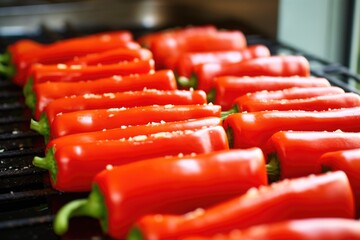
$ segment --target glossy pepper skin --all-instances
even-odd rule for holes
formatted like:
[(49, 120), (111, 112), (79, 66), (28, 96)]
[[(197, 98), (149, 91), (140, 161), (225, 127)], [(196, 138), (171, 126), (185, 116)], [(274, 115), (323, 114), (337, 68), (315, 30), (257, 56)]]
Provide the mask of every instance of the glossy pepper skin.
[(214, 87), (214, 78), (222, 76), (248, 76), (252, 77), (257, 76), (267, 76), (286, 77), (293, 76), (310, 77), (310, 69), (308, 60), (301, 56), (271, 56), (269, 57), (256, 58), (234, 63), (211, 63), (201, 64), (195, 67), (193, 75), (189, 80), (191, 82), (188, 86), (208, 92)]
[(245, 194), (201, 211), (197, 210), (183, 215), (148, 215), (143, 217), (136, 221), (135, 226), (129, 234), (128, 239), (179, 239), (191, 235), (212, 236), (216, 234), (225, 234), (236, 228), (241, 230), (251, 226), (295, 219), (301, 219), (318, 217), (319, 218), (354, 218), (354, 203), (350, 185), (345, 173), (339, 171), (323, 175), (311, 176), (275, 183), (269, 186), (265, 186), (250, 190)]
[(140, 135), (149, 135), (154, 133), (163, 132), (182, 131), (189, 130), (193, 130), (200, 129), (204, 127), (217, 126), (221, 126), (222, 122), (220, 118), (216, 117), (205, 117), (207, 118), (189, 119), (179, 121), (169, 122), (162, 121), (158, 122), (153, 122), (142, 125), (129, 126), (125, 125), (115, 128), (104, 131), (98, 131), (75, 134), (73, 134), (57, 138), (49, 142), (46, 146), (46, 151), (53, 147), (59, 148), (66, 145), (81, 143), (92, 142), (103, 140), (115, 140), (123, 138), (128, 138)]
[(356, 216), (359, 217), (360, 215), (360, 147), (354, 149), (334, 151), (334, 152), (328, 151), (330, 152), (325, 153), (321, 156), (319, 161), (323, 169), (334, 171), (340, 170), (345, 172), (349, 180), (354, 193), (354, 196), (356, 204)]
[(340, 218), (309, 218), (311, 219), (292, 220), (269, 224), (264, 224), (248, 228), (240, 231), (236, 229), (232, 230), (230, 233), (222, 235), (218, 235), (211, 237), (185, 237), (180, 240), (260, 240), (276, 240), (281, 239), (304, 240), (346, 240), (350, 239), (355, 240), (360, 240), (360, 234), (359, 221), (355, 220)]
[(340, 130), (348, 132), (356, 132), (360, 131), (360, 125), (358, 124), (360, 120), (360, 107), (337, 109), (325, 111), (303, 111), (299, 110), (281, 111), (266, 111), (247, 113), (234, 113), (225, 118), (223, 125), (228, 134), (230, 145), (233, 148), (259, 147), (263, 149), (265, 148), (266, 143), (271, 136), (278, 131), (286, 130), (311, 131), (333, 131)]
[(200, 90), (189, 91), (183, 90), (167, 90), (145, 89), (141, 91), (133, 91), (98, 94), (87, 94), (83, 95), (66, 97), (54, 100), (47, 105), (44, 112), (49, 122), (51, 123), (57, 114), (85, 110), (110, 108), (133, 107), (152, 105), (156, 104), (161, 105), (171, 104), (178, 105), (205, 104), (207, 103), (205, 92)]
[(169, 68), (174, 70), (179, 76), (190, 77), (193, 70), (196, 65), (207, 63), (231, 63), (238, 62), (249, 59), (260, 57), (268, 57), (271, 55), (269, 50), (266, 46), (262, 45), (253, 45), (241, 50), (216, 51), (208, 52), (188, 52), (184, 53), (179, 56), (173, 57), (174, 59), (169, 58), (169, 61), (173, 64), (169, 65), (165, 65)]
[(12, 44), (8, 46), (5, 53), (1, 54), (0, 55), (0, 74), (10, 78), (14, 75), (16, 70), (15, 69), (13, 65), (20, 59), (22, 55), (32, 51), (35, 51), (43, 47), (43, 45), (39, 43), (29, 39), (21, 39)]
[(185, 52), (204, 52), (215, 51), (234, 50), (238, 50), (246, 48), (247, 46), (246, 38), (242, 32), (237, 30), (221, 30), (223, 31), (209, 32), (202, 32), (191, 34), (187, 34), (172, 36), (167, 35), (156, 39), (153, 44), (151, 49), (150, 49), (153, 53), (156, 64), (160, 68), (166, 67), (166, 60), (169, 57), (176, 57)]
[(345, 132), (337, 131), (333, 132), (317, 131), (280, 131), (272, 135), (267, 144), (267, 150), (264, 152), (273, 163), (275, 167), (271, 174), (268, 174), (274, 179), (294, 178), (314, 174), (321, 173), (322, 170), (319, 158), (327, 152), (360, 148), (360, 132)]
[(150, 49), (152, 49), (155, 42), (162, 38), (162, 37), (173, 36), (173, 37), (185, 35), (199, 34), (203, 34), (215, 32), (217, 31), (217, 28), (213, 25), (208, 24), (210, 25), (189, 26), (181, 28), (170, 28), (160, 31), (154, 32), (147, 34), (143, 35), (136, 40), (144, 47)]
[(72, 60), (65, 63), (68, 65), (83, 65), (112, 64), (121, 62), (125, 61), (144, 60), (149, 60), (154, 58), (150, 50), (144, 48), (136, 49), (116, 48), (118, 49), (113, 49), (103, 52), (86, 55), (82, 57), (76, 57)]
[[(264, 158), (260, 149), (254, 149), (230, 150), (223, 150), (210, 153), (179, 157), (151, 159), (119, 167), (99, 173), (94, 179), (94, 183), (100, 191), (107, 209), (106, 218), (102, 225), (108, 226), (103, 230), (113, 238), (124, 239), (127, 232), (136, 219), (145, 214), (154, 213), (166, 213), (181, 214), (200, 207), (210, 206), (246, 192), (250, 188), (268, 184), (264, 168)], [(60, 233), (66, 230), (67, 226), (59, 226), (62, 209), (55, 219), (55, 230)], [(134, 175), (142, 176), (142, 178), (133, 179)], [(120, 194), (122, 198), (115, 199)]]
[(10, 61), (7, 63), (16, 62), (21, 56), (21, 55), (34, 51), (38, 50), (44, 47), (45, 45), (38, 42), (34, 41), (30, 39), (21, 39), (12, 44), (8, 46), (7, 51), (11, 56)]
[(139, 44), (132, 41), (132, 34), (127, 31), (116, 31), (107, 33), (91, 35), (83, 37), (64, 40), (51, 44), (34, 52), (32, 51), (25, 54), (19, 59), (15, 66), (16, 68), (16, 74), (13, 79), (16, 84), (23, 86), (26, 81), (25, 77), (31, 65), (36, 63), (45, 64), (52, 64), (63, 63), (72, 59), (76, 56), (83, 56), (92, 53), (101, 52), (120, 47), (125, 48), (136, 49), (140, 48)]
[(319, 96), (310, 98), (302, 99), (292, 99), (288, 100), (284, 99), (280, 100), (250, 100), (240, 105), (236, 105), (239, 111), (252, 112), (278, 110), (293, 110), (316, 111), (320, 111), (332, 109), (347, 108), (352, 107), (356, 107), (360, 106), (360, 95), (353, 93), (341, 93), (343, 94), (338, 94)]
[(154, 62), (151, 58), (150, 60), (140, 61), (122, 62), (114, 64), (104, 65), (94, 65), (90, 66), (74, 65), (70, 65), (70, 66), (62, 64), (52, 65), (38, 65), (32, 69), (31, 75), (29, 79), (24, 87), (24, 95), (27, 96), (33, 90), (33, 86), (40, 83), (49, 82), (74, 82), (94, 80), (104, 78), (115, 76), (126, 76), (134, 74), (145, 74), (149, 73), (154, 70)]
[(177, 89), (174, 73), (170, 70), (162, 70), (148, 74), (143, 74), (121, 77), (117, 76), (101, 79), (89, 81), (84, 81), (73, 83), (57, 82), (53, 83), (49, 82), (34, 85), (33, 94), (27, 96), (26, 99), (27, 104), (34, 112), (34, 117), (38, 120), (45, 107), (52, 101), (56, 99), (74, 95), (95, 94), (101, 94), (114, 92), (135, 91), (139, 91), (144, 89), (173, 90)]
[(333, 86), (329, 86), (327, 87), (292, 87), (280, 90), (274, 90), (270, 91), (266, 90), (262, 90), (260, 91), (247, 93), (241, 96), (236, 98), (233, 105), (237, 105), (239, 106), (250, 100), (274, 100), (289, 99), (287, 100), (296, 99), (304, 99), (318, 96), (322, 96), (334, 94), (340, 94), (345, 92), (342, 88)]
[(256, 77), (244, 77), (224, 76), (222, 77), (217, 77), (214, 81), (213, 89), (209, 92), (208, 97), (208, 101), (218, 104), (222, 106), (224, 110), (229, 110), (234, 104), (235, 99), (243, 95), (254, 92), (258, 91), (267, 90), (269, 91), (274, 90), (282, 90), (287, 88), (296, 87), (330, 87), (330, 83), (327, 79), (323, 78), (305, 77), (268, 77), (264, 76)]
[(151, 122), (157, 122), (164, 121), (166, 122), (183, 120), (195, 118), (212, 117), (220, 117), (221, 107), (216, 105), (173, 105), (156, 105), (128, 108), (118, 108), (102, 109), (86, 110), (67, 113), (57, 115), (50, 125), (45, 117), (38, 122), (32, 121), (30, 127), (32, 129), (44, 135), (46, 141), (67, 135), (85, 132), (100, 131), (106, 129), (118, 128), (119, 126), (126, 125), (142, 125)]
[(92, 180), (96, 174), (108, 167), (126, 164), (155, 157), (175, 156), (179, 154), (206, 153), (227, 149), (227, 140), (224, 130), (219, 126), (195, 130), (190, 130), (170, 132), (163, 132), (147, 135), (142, 135), (114, 140), (103, 140), (92, 142), (81, 143), (65, 145), (58, 148), (56, 145), (52, 148), (48, 150), (44, 158), (35, 157), (33, 161), (33, 165), (49, 170), (51, 176), (52, 186), (59, 191), (72, 192), (90, 191)]

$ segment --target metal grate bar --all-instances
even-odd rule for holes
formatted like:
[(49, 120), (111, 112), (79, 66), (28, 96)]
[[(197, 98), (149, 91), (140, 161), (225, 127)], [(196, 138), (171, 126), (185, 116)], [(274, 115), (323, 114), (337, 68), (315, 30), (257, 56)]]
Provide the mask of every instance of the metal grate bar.
[(27, 117), (23, 116), (7, 116), (9, 117), (4, 117), (0, 118), (0, 124), (4, 124), (19, 123), (29, 122), (31, 120)]
[(4, 171), (0, 171), (0, 178), (21, 176), (20, 177), (28, 175), (33, 175), (46, 172), (46, 170), (34, 167), (31, 165), (27, 166), (25, 166), (20, 169), (21, 168), (15, 168), (7, 169)]
[(17, 157), (29, 155), (43, 154), (44, 153), (44, 149), (42, 148), (31, 148), (29, 149), (23, 149), (7, 151), (0, 152), (0, 158)]
[(352, 87), (345, 82), (340, 80), (337, 78), (332, 76), (324, 75), (324, 73), (320, 71), (311, 71), (312, 74), (318, 77), (324, 77), (329, 80), (330, 84), (331, 82), (332, 84), (342, 88), (346, 91), (350, 92), (354, 92), (355, 93), (360, 94), (360, 90), (356, 89), (357, 88)]
[(61, 195), (61, 193), (55, 190), (50, 188), (46, 188), (46, 189), (33, 190), (29, 191), (19, 192), (13, 192), (0, 194), (0, 202), (18, 200), (25, 200), (31, 198), (35, 198), (39, 197), (57, 195)]
[(10, 140), (14, 139), (31, 138), (40, 137), (42, 136), (38, 133), (33, 131), (22, 132), (16, 131), (11, 132), (13, 133), (1, 133), (0, 136), (0, 140)]
[(0, 111), (17, 110), (21, 110), (26, 108), (22, 103), (18, 102), (13, 102), (11, 103), (4, 103), (0, 104)]
[(33, 217), (18, 219), (14, 220), (10, 220), (2, 222), (0, 222), (0, 230), (15, 228), (18, 228), (27, 226), (31, 226), (39, 224), (44, 224), (53, 222), (54, 218), (54, 215), (45, 215), (43, 216)]
[(8, 99), (6, 98), (21, 97), (22, 95), (22, 93), (18, 91), (8, 91), (4, 92), (0, 92), (0, 100), (1, 98)]

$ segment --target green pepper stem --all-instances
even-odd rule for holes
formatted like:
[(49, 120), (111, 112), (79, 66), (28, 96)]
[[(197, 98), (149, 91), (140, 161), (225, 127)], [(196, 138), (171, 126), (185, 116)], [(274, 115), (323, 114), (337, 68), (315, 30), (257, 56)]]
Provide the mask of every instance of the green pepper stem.
[(4, 52), (6, 53), (0, 54), (0, 63), (9, 64), (11, 59), (11, 56), (9, 52)]
[(88, 200), (86, 199), (80, 199), (78, 200), (74, 200), (67, 204), (63, 207), (61, 209), (57, 214), (53, 225), (54, 226), (54, 230), (56, 234), (61, 235), (67, 232), (68, 230), (69, 219), (76, 214), (76, 211), (86, 206)]
[(266, 168), (269, 180), (269, 181), (273, 182), (279, 180), (280, 178), (280, 162), (276, 154), (270, 154), (268, 157), (268, 163), (266, 164)]
[(192, 74), (190, 77), (190, 78), (182, 76), (180, 76), (177, 78), (177, 82), (178, 86), (188, 88), (198, 89), (197, 88), (198, 83), (197, 78), (195, 74)]
[[(36, 105), (36, 97), (35, 92), (31, 91), (26, 93), (28, 94), (26, 96), (24, 92), (25, 99), (25, 103), (32, 111), (33, 112), (35, 111)], [(25, 91), (24, 89), (23, 92)]]
[(207, 94), (207, 100), (208, 102), (212, 102), (212, 104), (215, 100), (216, 95), (216, 91), (214, 88), (210, 90)]
[(322, 171), (322, 173), (324, 173), (332, 171), (332, 170), (329, 166), (323, 165), (321, 165)]
[(142, 232), (141, 231), (138, 227), (134, 226), (136, 227), (132, 227), (129, 232), (126, 239), (129, 240), (140, 240), (144, 239), (143, 236)]
[(94, 185), (92, 191), (87, 199), (80, 199), (72, 201), (62, 207), (56, 215), (53, 224), (54, 230), (56, 234), (61, 235), (68, 231), (69, 221), (71, 217), (78, 216), (88, 216), (94, 218), (100, 219), (102, 228), (105, 233), (108, 229), (107, 216), (107, 211), (105, 206), (104, 199), (97, 185)]
[(229, 147), (229, 148), (233, 148), (234, 144), (234, 141), (233, 130), (229, 125), (225, 130), (227, 136)]
[(10, 78), (14, 76), (16, 71), (14, 66), (12, 65), (4, 66), (6, 65), (0, 64), (0, 74), (5, 76), (6, 77)]
[(52, 147), (46, 152), (45, 157), (41, 157), (35, 156), (32, 162), (34, 166), (48, 170), (49, 170), (51, 178), (52, 178), (53, 182), (56, 182), (57, 176), (57, 166), (56, 161), (54, 155), (55, 151), (54, 147)]
[(228, 116), (231, 114), (233, 114), (239, 112), (238, 109), (237, 105), (234, 105), (232, 108), (227, 111), (225, 111), (221, 112), (221, 119), (223, 120)]
[(23, 88), (23, 94), (26, 98), (29, 94), (30, 96), (33, 92), (33, 78), (30, 76), (28, 80), (26, 82)]
[(33, 119), (31, 119), (30, 124), (30, 129), (34, 130), (44, 136), (46, 141), (48, 141), (50, 133), (50, 127), (48, 119), (45, 113), (42, 113), (40, 117), (39, 121), (37, 121)]

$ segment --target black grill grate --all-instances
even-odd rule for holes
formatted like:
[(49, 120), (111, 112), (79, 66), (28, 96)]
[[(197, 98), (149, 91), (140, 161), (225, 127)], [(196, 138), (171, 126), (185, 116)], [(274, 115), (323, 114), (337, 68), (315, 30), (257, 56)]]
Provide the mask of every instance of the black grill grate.
[[(1, 239), (59, 239), (53, 234), (52, 225), (54, 214), (63, 204), (72, 199), (86, 196), (86, 194), (64, 194), (51, 189), (47, 172), (32, 166), (31, 161), (35, 155), (40, 156), (44, 154), (44, 145), (42, 137), (29, 129), (31, 114), (29, 110), (25, 107), (21, 89), (5, 79), (0, 79), (0, 231)], [(360, 83), (359, 76), (350, 73), (348, 69), (340, 65), (329, 63), (299, 50), (252, 34), (248, 39), (249, 44), (263, 44), (269, 47), (273, 55), (282, 54), (303, 55), (310, 61), (313, 75), (329, 79), (333, 85), (341, 87), (347, 91), (351, 91), (360, 94), (359, 90), (351, 86), (351, 82)], [(64, 237), (68, 239), (88, 239), (92, 237), (98, 239), (107, 239), (106, 235), (102, 237), (97, 221), (80, 218), (72, 221), (69, 234)], [(47, 30), (40, 36), (35, 36), (35, 40), (43, 42), (52, 42), (63, 35), (51, 33)], [(6, 46), (17, 39), (4, 38), (0, 37), (0, 41), (3, 45), (2, 53)], [(74, 32), (72, 28), (74, 37), (85, 33), (80, 31)], [(136, 29), (135, 36), (142, 32)], [(86, 232), (76, 230), (83, 229), (86, 225)], [(150, 31), (144, 28), (143, 33)]]

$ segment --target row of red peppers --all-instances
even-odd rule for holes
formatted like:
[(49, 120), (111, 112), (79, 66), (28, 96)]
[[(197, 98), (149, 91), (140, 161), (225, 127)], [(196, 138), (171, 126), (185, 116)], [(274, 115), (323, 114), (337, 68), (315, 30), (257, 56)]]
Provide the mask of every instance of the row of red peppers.
[[(95, 175), (93, 190), (88, 200), (75, 201), (65, 206), (56, 219), (55, 230), (60, 233), (66, 230), (68, 218), (74, 215), (89, 215), (100, 219), (104, 230), (114, 237), (123, 238), (133, 223), (144, 214), (155, 213), (180, 214), (199, 208), (212, 207), (207, 210), (199, 210), (180, 216), (158, 214), (141, 218), (129, 235), (129, 239), (174, 239), (193, 234), (208, 235), (228, 232), (236, 228), (244, 228), (254, 225), (297, 218), (328, 217), (354, 218), (354, 203), (352, 195), (359, 181), (356, 174), (350, 175), (354, 167), (347, 167), (345, 159), (327, 157), (331, 151), (360, 148), (360, 137), (359, 133), (327, 132), (291, 132), (283, 130), (332, 131), (339, 129), (352, 132), (359, 132), (359, 97), (353, 94), (344, 94), (340, 88), (331, 87), (326, 79), (308, 78), (308, 64), (303, 58), (269, 57), (230, 63), (217, 62), (215, 74), (210, 67), (203, 67), (211, 75), (196, 80), (195, 91), (180, 91), (175, 88), (184, 78), (175, 79), (175, 75), (170, 71), (154, 72), (154, 62), (150, 59), (118, 64), (116, 70), (127, 64), (149, 64), (134, 67), (134, 72), (127, 71), (127, 65), (118, 74), (123, 76), (96, 80), (103, 77), (94, 73), (105, 66), (83, 67), (32, 65), (33, 72), (24, 91), (27, 98), (44, 105), (36, 108), (36, 116), (46, 127), (33, 120), (32, 127), (48, 136), (47, 154), (45, 158), (36, 157), (33, 164), (49, 169), (54, 187), (64, 191), (78, 191), (89, 190), (91, 181)], [(164, 34), (150, 35), (142, 39), (151, 49), (157, 64), (175, 64), (180, 59), (192, 56), (188, 51), (208, 51), (209, 46), (203, 46), (204, 41), (215, 38), (217, 31), (210, 26), (182, 30), (172, 30)], [(293, 111), (238, 113), (226, 117), (222, 126), (219, 116), (250, 109), (239, 104), (237, 97), (246, 98), (247, 105), (260, 94), (271, 94), (279, 99), (288, 96), (289, 108), (302, 109), (307, 102), (310, 111), (347, 107), (351, 108), (328, 111), (314, 112)], [(298, 177), (322, 173), (322, 166), (327, 169), (344, 171), (346, 176), (341, 172), (303, 179), (266, 187), (269, 176), (272, 181), (292, 177)], [(301, 192), (297, 191), (300, 198), (306, 198), (307, 191), (313, 195), (314, 189), (320, 189), (318, 198), (300, 203), (294, 200), (284, 207), (284, 201), (294, 198), (293, 188), (302, 189), (304, 184), (309, 186)], [(155, 91), (121, 92), (154, 87), (147, 85), (152, 76), (157, 86), (172, 86), (165, 91)], [(233, 77), (239, 75), (249, 75), (253, 75), (284, 76), (300, 75), (287, 78), (269, 77), (249, 78)], [(168, 45), (155, 43), (158, 37), (176, 48), (158, 51)], [(289, 71), (289, 61), (297, 61), (294, 66), (299, 66), (296, 73)], [(229, 101), (218, 105), (204, 105), (209, 98), (213, 101)], [(268, 215), (260, 213), (274, 203), (274, 212)], [(226, 40), (231, 35), (240, 36), (238, 32), (234, 33), (217, 34)], [(160, 75), (171, 80), (171, 84), (159, 83)], [(340, 190), (337, 196), (329, 196), (328, 191), (335, 188)], [(48, 68), (48, 73), (35, 75), (36, 70)], [(59, 69), (72, 70), (61, 75), (53, 74)], [(259, 187), (259, 194), (245, 191), (253, 187)], [(223, 218), (216, 217), (220, 210), (230, 214)], [(167, 60), (163, 52), (173, 53), (172, 60)], [(59, 91), (58, 85), (67, 86), (68, 92)], [(275, 90), (289, 88), (285, 91), (256, 92), (260, 90)], [(289, 214), (289, 206), (293, 206), (299, 210)], [(233, 103), (235, 107), (230, 111), (221, 113), (221, 109), (229, 109)], [(156, 103), (163, 106), (135, 107)], [(240, 200), (245, 207), (233, 208)], [(236, 45), (233, 50), (244, 50), (244, 46)], [(82, 79), (79, 68), (87, 69)], [(244, 82), (234, 93), (230, 94), (240, 82)], [(342, 104), (335, 103), (334, 99), (345, 99)], [(276, 106), (275, 99), (265, 105)], [(235, 197), (222, 205), (211, 206)], [(233, 147), (247, 149), (229, 150), (229, 144)], [(248, 209), (255, 196), (259, 199)], [(204, 32), (211, 38), (205, 38), (199, 32)], [(49, 93), (46, 101), (38, 101)], [(43, 92), (35, 90), (45, 85)], [(211, 224), (201, 226), (202, 220)], [(228, 74), (232, 77), (214, 77)], [(339, 203), (345, 207), (337, 210)], [(214, 59), (218, 53), (209, 55)], [(145, 79), (143, 85), (136, 83)], [(107, 160), (102, 159), (107, 151)], [(318, 208), (320, 201), (324, 208)], [(138, 160), (161, 157), (144, 161)], [(249, 92), (257, 93), (241, 96)], [(142, 177), (134, 180), (134, 175)], [(278, 213), (285, 211), (287, 216)], [(90, 86), (98, 81), (99, 85)], [(255, 67), (246, 69), (246, 65)], [(173, 68), (176, 74), (181, 72)], [(299, 90), (305, 87), (305, 93)], [(103, 168), (107, 170), (97, 174)]]

